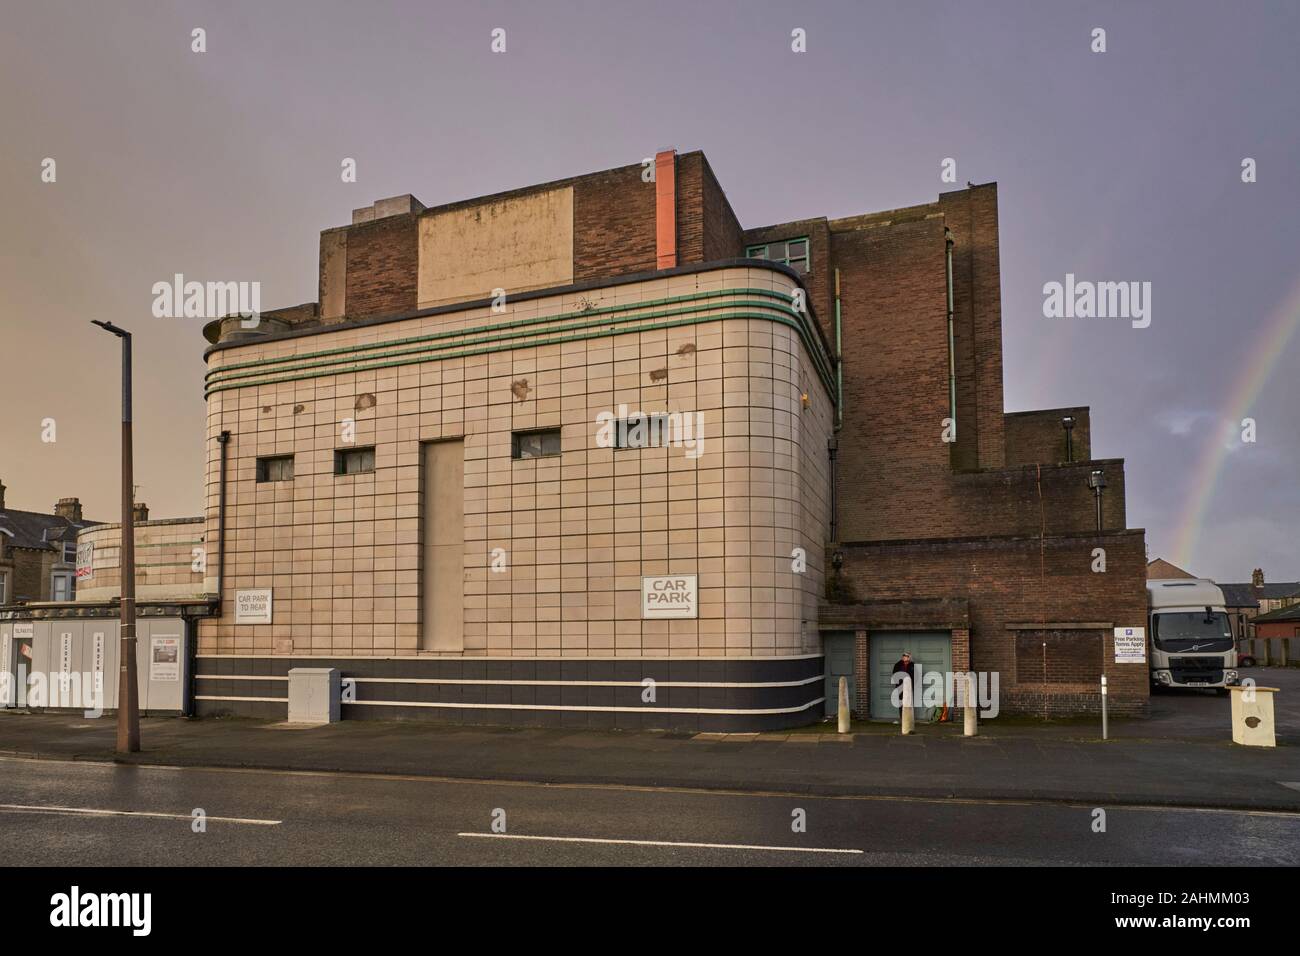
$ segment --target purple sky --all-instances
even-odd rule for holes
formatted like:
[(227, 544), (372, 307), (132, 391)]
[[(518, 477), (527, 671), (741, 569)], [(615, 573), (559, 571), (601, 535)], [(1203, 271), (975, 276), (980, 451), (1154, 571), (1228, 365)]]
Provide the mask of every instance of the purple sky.
[[(103, 317), (136, 332), (136, 479), (156, 518), (201, 511), (203, 398), (201, 320), (153, 318), (151, 285), (171, 277), (260, 280), (264, 309), (315, 299), (317, 234), (375, 199), (409, 191), (431, 205), (637, 161), (661, 148), (704, 149), (745, 227), (825, 214), (833, 217), (930, 201), (941, 191), (940, 161), (956, 158), (958, 183), (999, 181), (1007, 410), (1091, 404), (1095, 456), (1127, 458), (1129, 525), (1147, 528), (1150, 556), (1173, 557), (1177, 534), (1197, 490), (1196, 464), (1221, 435), (1234, 385), (1257, 384), (1258, 442), (1228, 452), (1187, 570), (1234, 582), (1263, 566), (1269, 580), (1300, 579), (1300, 335), (1291, 338), (1267, 382), (1249, 357), (1279, 318), (1295, 326), (1300, 254), (1300, 123), (1298, 119), (1300, 4), (1280, 3), (787, 3), (611, 2), (607, 3), (276, 3), (7, 3), (0, 43), (0, 209), (0, 471), (11, 507), (47, 511), (58, 496), (79, 495), (90, 518), (117, 520), (117, 343), (87, 323)], [(1122, 320), (1043, 318), (1043, 285), (1070, 272), (1082, 279), (1152, 282), (1152, 326), (1139, 330)], [(1259, 182), (1241, 183), (1242, 157), (1257, 159)], [(358, 160), (358, 183), (339, 181), (344, 156)], [(489, 52), (492, 28), (507, 30), (507, 53)], [(207, 29), (207, 53), (190, 52), (192, 28)], [(790, 52), (790, 31), (807, 30), (808, 53)], [(1092, 28), (1107, 30), (1107, 53), (1089, 51)], [(57, 183), (39, 181), (44, 157), (57, 160)], [(41, 442), (44, 418), (56, 420), (56, 442)]]

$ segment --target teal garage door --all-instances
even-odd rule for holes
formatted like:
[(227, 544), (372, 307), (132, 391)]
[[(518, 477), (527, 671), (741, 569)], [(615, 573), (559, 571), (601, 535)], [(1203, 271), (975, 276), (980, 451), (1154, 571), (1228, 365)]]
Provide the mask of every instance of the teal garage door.
[[(926, 672), (938, 672), (945, 674), (951, 670), (951, 640), (949, 632), (873, 632), (870, 636), (870, 657), (871, 691), (870, 707), (872, 719), (898, 719), (898, 711), (891, 704), (892, 686), (890, 680), (892, 670), (905, 650), (911, 653), (913, 662), (922, 669), (916, 674), (920, 680)], [(916, 703), (919, 709), (921, 687), (914, 688)], [(917, 718), (924, 716), (924, 710), (918, 709)]]
[(844, 675), (847, 679), (850, 710), (855, 699), (854, 664), (854, 632), (826, 633), (823, 638), (825, 661), (824, 667), (825, 681), (824, 695), (826, 699), (824, 713), (827, 718), (836, 717), (838, 713), (838, 694), (839, 678)]

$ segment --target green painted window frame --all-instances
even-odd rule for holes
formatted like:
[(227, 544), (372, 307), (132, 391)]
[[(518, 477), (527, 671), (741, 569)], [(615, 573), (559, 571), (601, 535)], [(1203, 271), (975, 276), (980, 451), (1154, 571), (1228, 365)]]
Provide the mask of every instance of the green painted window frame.
[[(811, 274), (811, 245), (808, 235), (779, 240), (772, 240), (767, 242), (750, 245), (746, 247), (746, 257), (763, 259), (765, 261), (778, 262), (799, 272), (798, 268), (791, 263), (802, 261), (805, 269), (799, 274)], [(789, 254), (790, 243), (804, 243), (804, 255), (791, 258)], [(782, 244), (785, 248), (785, 256), (777, 258), (769, 257), (770, 247), (775, 244)], [(761, 249), (762, 255), (758, 254)]]

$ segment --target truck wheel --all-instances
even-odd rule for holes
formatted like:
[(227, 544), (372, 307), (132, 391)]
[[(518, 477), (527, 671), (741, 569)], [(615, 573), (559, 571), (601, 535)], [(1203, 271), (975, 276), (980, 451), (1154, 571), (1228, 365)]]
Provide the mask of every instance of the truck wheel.
[(1215, 691), (1216, 696), (1221, 697), (1225, 697), (1229, 695), (1229, 690), (1225, 687), (1221, 688), (1216, 688)]

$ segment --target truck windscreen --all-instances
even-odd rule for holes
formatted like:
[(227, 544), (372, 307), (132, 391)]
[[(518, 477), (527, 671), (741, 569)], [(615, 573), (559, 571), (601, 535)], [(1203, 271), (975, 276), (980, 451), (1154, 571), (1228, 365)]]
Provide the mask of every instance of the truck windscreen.
[(1152, 636), (1157, 648), (1167, 652), (1195, 652), (1200, 653), (1221, 652), (1231, 650), (1233, 645), (1231, 628), (1227, 615), (1222, 612), (1201, 612), (1161, 612), (1154, 615)]

